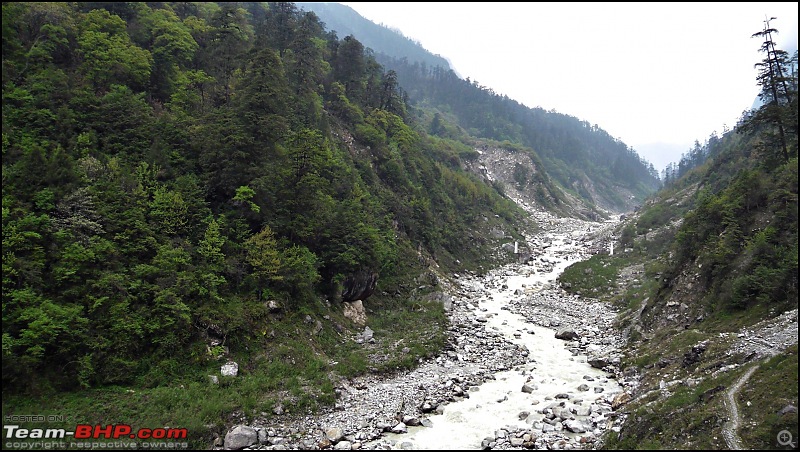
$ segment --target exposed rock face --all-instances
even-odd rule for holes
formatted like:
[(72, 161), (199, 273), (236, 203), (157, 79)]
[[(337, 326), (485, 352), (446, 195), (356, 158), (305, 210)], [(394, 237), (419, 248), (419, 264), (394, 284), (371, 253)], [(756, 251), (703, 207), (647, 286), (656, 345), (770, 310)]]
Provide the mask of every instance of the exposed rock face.
[(374, 272), (369, 273), (365, 272), (359, 272), (348, 277), (344, 282), (344, 286), (342, 294), (342, 302), (351, 302), (359, 300), (366, 300), (374, 292), (378, 278), (378, 274)]
[[(527, 153), (489, 145), (482, 145), (476, 149), (479, 155), (477, 159), (464, 162), (465, 169), (490, 184), (496, 181), (502, 183), (508, 196), (522, 205), (538, 206), (561, 211), (568, 216), (586, 219), (596, 219), (596, 214), (590, 206), (583, 200), (569, 193), (559, 189), (542, 177), (543, 169), (536, 164)], [(592, 181), (584, 177), (584, 184), (588, 184), (589, 188), (593, 188)], [(592, 193), (593, 198), (598, 198), (597, 193)], [(606, 201), (601, 198), (594, 201)]]
[(344, 302), (343, 305), (344, 306), (343, 315), (358, 325), (362, 325), (362, 326), (366, 324), (366, 313), (361, 299), (353, 302)]

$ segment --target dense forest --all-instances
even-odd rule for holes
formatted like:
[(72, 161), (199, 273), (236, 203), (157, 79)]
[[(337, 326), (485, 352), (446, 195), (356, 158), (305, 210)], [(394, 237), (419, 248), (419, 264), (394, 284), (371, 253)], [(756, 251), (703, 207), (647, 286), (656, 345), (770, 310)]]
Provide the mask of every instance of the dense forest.
[(518, 208), (495, 189), (461, 170), (459, 156), (466, 144), (430, 135), (415, 126), (394, 72), (384, 70), (357, 39), (326, 32), (314, 13), (304, 13), (290, 3), (3, 3), (3, 390), (45, 394), (51, 390), (134, 383), (156, 386), (211, 362), (206, 346), (211, 338), (236, 352), (272, 346), (260, 333), (269, 313), (266, 301), (274, 301), (291, 313), (321, 311), (326, 304), (365, 298), (374, 290), (400, 293), (426, 258), (472, 265), (486, 253), (468, 232), (479, 223), (503, 224), (520, 216)]
[(450, 65), (444, 57), (433, 54), (422, 47), (420, 43), (403, 35), (401, 31), (389, 28), (384, 25), (377, 25), (365, 18), (348, 6), (337, 3), (323, 3), (299, 2), (298, 7), (304, 10), (314, 12), (324, 24), (326, 29), (336, 33), (340, 36), (352, 35), (377, 54), (382, 54), (397, 58), (406, 58), (412, 61), (423, 62), (428, 66), (440, 66), (450, 70)]

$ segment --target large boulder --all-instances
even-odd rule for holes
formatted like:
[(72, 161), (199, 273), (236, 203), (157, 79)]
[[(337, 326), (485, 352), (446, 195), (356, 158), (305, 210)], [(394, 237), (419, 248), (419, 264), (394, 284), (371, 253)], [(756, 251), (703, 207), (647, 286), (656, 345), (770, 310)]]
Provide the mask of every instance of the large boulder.
[(325, 434), (328, 440), (329, 440), (333, 443), (336, 443), (343, 439), (344, 433), (342, 429), (338, 427), (333, 427), (326, 429)]
[(584, 433), (588, 430), (586, 426), (581, 420), (574, 420), (570, 419), (565, 421), (564, 425), (569, 432), (576, 433)]
[(376, 272), (358, 272), (346, 278), (343, 284), (342, 299), (343, 302), (351, 302), (359, 300), (366, 300), (374, 291), (377, 285), (378, 275)]
[(221, 374), (224, 376), (231, 376), (235, 377), (238, 373), (239, 367), (237, 363), (233, 361), (228, 361), (227, 363), (221, 366)]
[(235, 427), (226, 434), (224, 441), (224, 448), (227, 450), (239, 450), (256, 444), (258, 440), (258, 432), (251, 427), (240, 425)]
[(574, 340), (579, 338), (578, 333), (571, 329), (567, 328), (563, 329), (557, 331), (555, 335), (556, 339), (569, 340)]
[(609, 365), (610, 363), (609, 359), (606, 357), (596, 357), (598, 358), (594, 358), (587, 360), (588, 364), (593, 367), (598, 369), (602, 369)]
[(699, 343), (692, 347), (691, 351), (686, 353), (684, 356), (682, 365), (684, 367), (688, 367), (701, 361), (701, 356), (706, 350), (708, 346), (708, 341), (704, 341)]
[(365, 325), (367, 319), (365, 310), (363, 304), (361, 300), (357, 300), (353, 302), (343, 302), (343, 315), (349, 319), (353, 322), (358, 325)]

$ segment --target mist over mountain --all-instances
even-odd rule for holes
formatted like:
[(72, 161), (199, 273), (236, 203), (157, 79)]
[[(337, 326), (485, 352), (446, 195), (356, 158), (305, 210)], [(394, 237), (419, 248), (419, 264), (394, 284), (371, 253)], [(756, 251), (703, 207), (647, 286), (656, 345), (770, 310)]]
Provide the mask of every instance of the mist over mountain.
[[(659, 186), (658, 171), (624, 143), (610, 136), (600, 125), (587, 123), (567, 114), (546, 111), (540, 108), (529, 108), (510, 98), (496, 94), (491, 88), (463, 79), (445, 66), (433, 66), (409, 54), (399, 54), (388, 51), (384, 41), (376, 41), (374, 49), (377, 60), (388, 69), (396, 73), (399, 83), (413, 105), (451, 119), (469, 135), (520, 144), (532, 150), (551, 179), (563, 189), (589, 205), (612, 211), (623, 211), (631, 209)], [(330, 30), (336, 28), (328, 23), (340, 20), (342, 10), (346, 11), (348, 19), (357, 25), (353, 34), (357, 39), (381, 33), (384, 28), (365, 19), (349, 8), (330, 4), (313, 4), (320, 18)], [(425, 51), (417, 43), (414, 54)], [(434, 117), (429, 114), (423, 120), (432, 121)]]
[(440, 66), (451, 70), (451, 65), (445, 57), (433, 54), (425, 49), (417, 42), (403, 35), (402, 31), (381, 25), (377, 25), (362, 16), (350, 7), (337, 3), (311, 3), (301, 2), (296, 4), (303, 10), (314, 12), (322, 21), (329, 31), (335, 31), (340, 38), (350, 35), (354, 36), (367, 47), (378, 53), (382, 53), (394, 58), (404, 58), (431, 66)]

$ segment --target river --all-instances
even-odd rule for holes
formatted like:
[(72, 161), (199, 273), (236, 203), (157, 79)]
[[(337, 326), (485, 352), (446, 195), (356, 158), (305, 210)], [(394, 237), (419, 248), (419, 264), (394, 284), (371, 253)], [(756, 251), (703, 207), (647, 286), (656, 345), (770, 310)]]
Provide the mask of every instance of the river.
[[(565, 347), (565, 341), (556, 338), (554, 330), (530, 324), (523, 316), (511, 312), (508, 308), (509, 303), (527, 292), (542, 290), (554, 290), (556, 278), (572, 263), (587, 258), (585, 245), (577, 240), (580, 230), (557, 234), (550, 234), (545, 240), (549, 245), (539, 260), (550, 264), (546, 270), (537, 270), (535, 265), (513, 264), (483, 278), (467, 281), (473, 288), (492, 287), (478, 302), (473, 312), (486, 319), (486, 328), (500, 332), (506, 339), (527, 349), (529, 361), (513, 370), (498, 372), (495, 377), (471, 391), (468, 399), (447, 405), (443, 414), (430, 417), (433, 426), (411, 428), (408, 434), (391, 436), (401, 448), (440, 450), (447, 449), (480, 449), (484, 440), (527, 429), (557, 431), (574, 440), (593, 433), (591, 414), (597, 411), (596, 399), (604, 400), (623, 390), (607, 373), (588, 365), (586, 356), (575, 355)], [(573, 419), (585, 425), (588, 432), (573, 433), (564, 428), (564, 421), (547, 429), (546, 416), (555, 407), (570, 411)], [(570, 399), (555, 399), (559, 394), (572, 396)], [(581, 385), (589, 386), (589, 391), (578, 390)], [(498, 272), (503, 283), (497, 288)], [(523, 385), (527, 385), (526, 393), (522, 391)]]
[[(327, 412), (296, 418), (273, 417), (269, 423), (253, 425), (264, 449), (458, 449), (507, 448), (566, 449), (590, 448), (608, 428), (618, 429), (611, 402), (623, 389), (613, 377), (616, 370), (611, 359), (620, 344), (610, 325), (616, 314), (601, 302), (564, 293), (555, 280), (569, 264), (588, 258), (593, 249), (587, 235), (604, 225), (571, 219), (559, 219), (545, 215), (536, 219), (544, 231), (526, 239), (531, 259), (499, 268), (479, 276), (468, 272), (452, 275), (454, 284), (447, 288), (451, 301), (448, 344), (439, 356), (421, 362), (417, 368), (390, 376), (367, 375), (340, 382), (336, 407)], [(592, 367), (585, 353), (607, 358), (608, 363)], [(570, 340), (556, 339), (556, 329), (573, 331), (575, 337)]]

